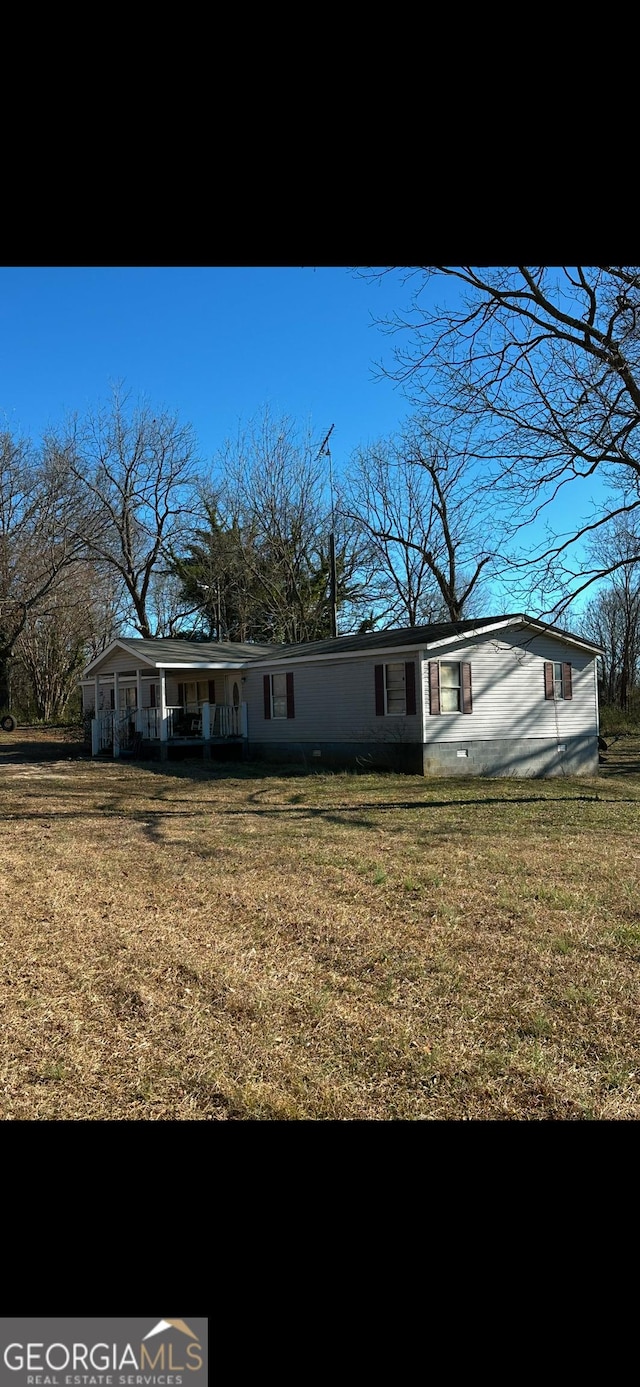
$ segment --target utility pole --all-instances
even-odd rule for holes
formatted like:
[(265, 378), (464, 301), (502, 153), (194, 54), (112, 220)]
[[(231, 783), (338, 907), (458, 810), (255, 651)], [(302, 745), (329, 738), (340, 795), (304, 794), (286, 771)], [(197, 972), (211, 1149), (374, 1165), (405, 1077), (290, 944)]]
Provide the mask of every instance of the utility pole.
[(330, 620), (332, 637), (336, 637), (338, 633), (337, 628), (337, 585), (334, 522), (334, 504), (332, 462), (331, 452), (329, 446), (329, 439), (335, 427), (333, 423), (319, 448), (318, 457), (326, 455), (329, 459), (329, 471), (331, 506), (331, 528), (329, 539), (330, 585)]

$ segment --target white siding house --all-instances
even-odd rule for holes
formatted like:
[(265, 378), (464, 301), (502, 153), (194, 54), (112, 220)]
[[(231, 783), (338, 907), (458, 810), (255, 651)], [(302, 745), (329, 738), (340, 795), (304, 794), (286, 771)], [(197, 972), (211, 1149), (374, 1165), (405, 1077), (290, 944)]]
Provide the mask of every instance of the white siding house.
[(521, 614), (337, 638), (287, 647), (122, 639), (91, 664), (83, 682), (85, 710), (93, 712), (93, 753), (111, 750), (117, 757), (135, 733), (149, 753), (156, 745), (162, 757), (184, 745), (202, 745), (204, 755), (234, 754), (328, 766), (391, 767), (424, 774), (534, 775), (596, 773), (598, 764), (597, 645)]

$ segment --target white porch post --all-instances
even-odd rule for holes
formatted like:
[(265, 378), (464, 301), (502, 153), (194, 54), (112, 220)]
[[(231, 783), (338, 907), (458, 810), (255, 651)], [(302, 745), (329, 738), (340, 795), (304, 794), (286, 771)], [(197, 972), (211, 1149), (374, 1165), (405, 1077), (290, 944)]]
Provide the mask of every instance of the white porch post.
[(211, 742), (210, 740), (211, 732), (210, 704), (208, 700), (203, 702), (201, 711), (202, 725), (203, 751), (203, 760), (210, 760), (211, 756)]
[(137, 732), (142, 732), (143, 728), (142, 719), (142, 678), (141, 669), (139, 666), (136, 671), (137, 706), (135, 724)]
[(100, 677), (98, 673), (94, 677), (94, 715), (91, 724), (91, 752), (92, 756), (98, 756), (100, 748)]
[(164, 669), (160, 669), (159, 673), (160, 679), (160, 752), (161, 760), (166, 760), (167, 756), (168, 722), (166, 700), (166, 673)]
[(119, 758), (120, 752), (120, 721), (119, 717), (120, 711), (120, 698), (119, 677), (117, 669), (114, 673), (114, 703), (113, 726), (113, 758)]

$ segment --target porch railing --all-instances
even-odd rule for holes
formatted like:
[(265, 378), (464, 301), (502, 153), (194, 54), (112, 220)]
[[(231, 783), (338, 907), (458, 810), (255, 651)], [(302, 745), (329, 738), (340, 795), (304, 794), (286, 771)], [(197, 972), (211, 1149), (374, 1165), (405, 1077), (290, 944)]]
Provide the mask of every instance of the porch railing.
[(119, 746), (124, 747), (128, 745), (136, 728), (136, 712), (132, 709), (126, 709), (116, 714), (114, 710), (101, 711), (92, 721), (92, 750), (93, 754), (112, 749), (114, 742), (114, 734), (116, 734)]
[(152, 708), (150, 707), (137, 710), (137, 730), (142, 734), (143, 738), (150, 740), (156, 740), (160, 738), (160, 709), (156, 707)]
[[(166, 740), (179, 740), (183, 738), (206, 738), (207, 726), (209, 738), (247, 737), (247, 720), (246, 705), (201, 704), (198, 711), (170, 705), (166, 709)], [(162, 739), (161, 709), (149, 708), (121, 710), (117, 716), (113, 710), (105, 710), (92, 720), (92, 751), (94, 755), (113, 748), (115, 729), (119, 746), (124, 747), (128, 744), (134, 731), (140, 732), (145, 740), (157, 741)]]
[[(167, 708), (167, 738), (187, 736), (206, 736), (206, 719), (205, 704), (201, 703), (197, 705), (188, 705), (186, 709), (173, 706)], [(209, 737), (238, 737), (243, 735), (243, 707), (223, 704), (209, 704)]]
[(211, 735), (225, 737), (242, 735), (242, 710), (240, 706), (215, 704), (211, 706), (212, 720)]

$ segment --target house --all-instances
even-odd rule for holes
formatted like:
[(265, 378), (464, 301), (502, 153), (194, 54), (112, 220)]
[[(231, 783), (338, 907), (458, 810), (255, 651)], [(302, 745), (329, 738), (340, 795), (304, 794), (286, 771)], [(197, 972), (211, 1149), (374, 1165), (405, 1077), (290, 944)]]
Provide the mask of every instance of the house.
[(340, 637), (290, 646), (121, 637), (89, 665), (82, 682), (84, 710), (92, 713), (92, 751), (118, 753), (136, 731), (149, 752), (154, 744), (163, 760), (172, 748), (201, 747), (204, 756), (241, 755), (257, 758), (303, 762), (309, 766), (391, 768), (427, 775), (509, 775), (594, 774), (598, 766), (597, 644), (521, 613)]

